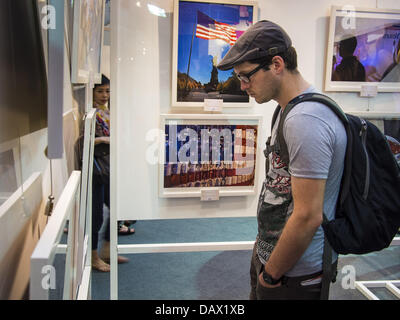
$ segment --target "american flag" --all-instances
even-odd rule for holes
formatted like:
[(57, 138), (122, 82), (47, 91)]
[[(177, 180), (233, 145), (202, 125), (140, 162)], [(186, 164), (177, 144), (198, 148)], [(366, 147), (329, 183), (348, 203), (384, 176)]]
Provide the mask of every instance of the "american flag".
[(216, 39), (220, 39), (226, 42), (231, 45), (235, 43), (237, 39), (236, 32), (236, 28), (228, 24), (216, 21), (205, 14), (197, 10), (197, 18), (196, 37), (208, 40)]

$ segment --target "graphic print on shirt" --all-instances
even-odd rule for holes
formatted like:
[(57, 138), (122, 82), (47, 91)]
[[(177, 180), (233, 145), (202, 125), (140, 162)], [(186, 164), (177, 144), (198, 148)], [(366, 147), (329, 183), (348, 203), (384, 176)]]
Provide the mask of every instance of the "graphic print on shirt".
[[(268, 156), (269, 166), (259, 199), (257, 214), (258, 225), (257, 248), (257, 253), (260, 260), (263, 264), (267, 261), (281, 234), (284, 226), (293, 209), (291, 186), (291, 178), (288, 169), (288, 165), (282, 162), (278, 153), (272, 151)], [(275, 142), (275, 135), (276, 131), (274, 130), (272, 135), (271, 144)], [(277, 118), (277, 123), (280, 121)]]

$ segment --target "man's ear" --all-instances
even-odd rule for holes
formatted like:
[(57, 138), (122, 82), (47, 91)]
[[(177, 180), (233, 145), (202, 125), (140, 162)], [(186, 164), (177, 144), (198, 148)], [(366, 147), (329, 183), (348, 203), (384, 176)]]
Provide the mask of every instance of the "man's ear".
[(272, 63), (270, 68), (273, 68), (276, 73), (276, 74), (280, 74), (284, 69), (285, 67), (285, 63), (282, 57), (278, 56), (274, 56), (272, 59)]

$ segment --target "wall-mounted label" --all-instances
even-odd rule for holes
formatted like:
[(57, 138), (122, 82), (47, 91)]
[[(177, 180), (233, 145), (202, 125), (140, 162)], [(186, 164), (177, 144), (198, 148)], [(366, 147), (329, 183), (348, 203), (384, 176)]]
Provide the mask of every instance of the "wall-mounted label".
[(219, 200), (219, 190), (217, 189), (202, 189), (201, 192), (201, 201), (214, 201)]
[(204, 99), (204, 111), (212, 111), (221, 112), (223, 108), (223, 99)]
[(376, 85), (362, 85), (361, 88), (360, 96), (363, 97), (375, 97), (377, 94), (378, 90), (378, 86)]

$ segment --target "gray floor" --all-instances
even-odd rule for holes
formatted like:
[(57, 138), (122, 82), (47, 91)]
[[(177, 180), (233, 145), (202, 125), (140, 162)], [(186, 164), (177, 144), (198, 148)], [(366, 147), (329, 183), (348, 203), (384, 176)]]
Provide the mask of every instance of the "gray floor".
[[(128, 263), (119, 265), (118, 274), (118, 299), (148, 300), (247, 300), (249, 292), (249, 264), (251, 251), (239, 251), (180, 253), (135, 254), (125, 255), (131, 259)], [(137, 232), (132, 235), (119, 237), (119, 244), (158, 243), (186, 242), (221, 241), (241, 241), (254, 240), (257, 232), (256, 218), (225, 218), (223, 219), (193, 219), (138, 221), (134, 226)], [(336, 283), (331, 286), (330, 300), (367, 300), (358, 290), (349, 288), (349, 275), (348, 270), (353, 267), (358, 281), (377, 280), (393, 280), (400, 279), (400, 246), (388, 248), (379, 252), (363, 255), (355, 255), (341, 256), (339, 261), (338, 276)], [(109, 274), (94, 271), (92, 278), (92, 300), (109, 299)], [(387, 289), (373, 289), (372, 291), (381, 299), (390, 300), (397, 299)]]

